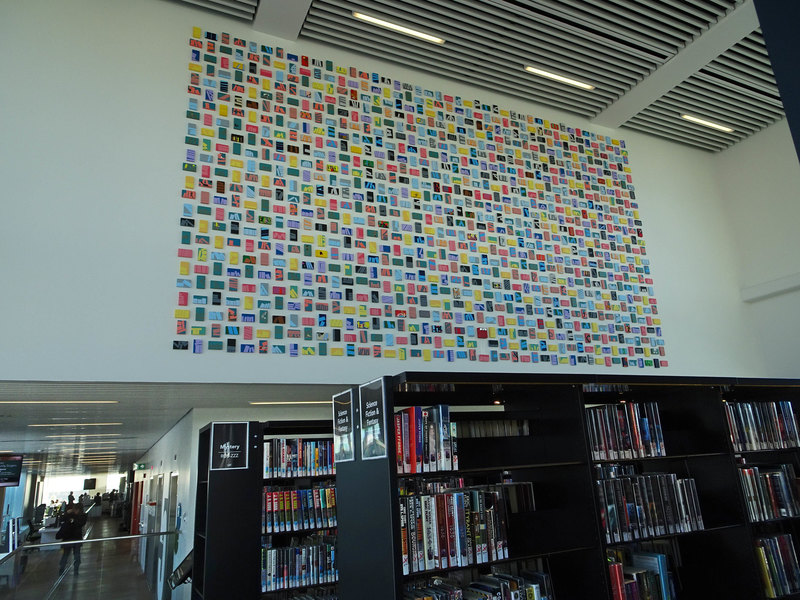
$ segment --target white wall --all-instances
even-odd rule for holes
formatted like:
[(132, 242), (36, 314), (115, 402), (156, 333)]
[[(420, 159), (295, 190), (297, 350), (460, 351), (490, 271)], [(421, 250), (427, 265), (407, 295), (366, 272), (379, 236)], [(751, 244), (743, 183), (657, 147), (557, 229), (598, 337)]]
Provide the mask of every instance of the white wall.
[[(800, 165), (786, 120), (782, 120), (721, 154), (715, 162), (723, 206), (721, 216), (736, 239), (732, 255), (736, 263), (740, 288), (748, 288), (785, 278), (800, 277), (800, 236), (797, 231), (800, 220)], [(797, 341), (800, 337), (800, 319), (798, 315), (800, 292), (796, 290), (778, 296), (745, 304), (745, 319), (755, 333), (747, 343), (756, 347), (763, 358), (765, 376), (800, 377), (800, 362), (797, 351)]]
[[(0, 133), (4, 142), (0, 173), (4, 185), (0, 216), (0, 278), (8, 288), (0, 296), (0, 311), (8, 316), (0, 343), (0, 379), (145, 381), (358, 383), (378, 375), (410, 370), (510, 370), (508, 363), (479, 364), (320, 357), (290, 357), (208, 353), (198, 356), (171, 350), (178, 234), (188, 55), (188, 39), (193, 25), (267, 43), (275, 42), (235, 22), (176, 3), (153, 0), (130, 2), (100, 0), (28, 1), (0, 3), (0, 53), (4, 58), (4, 85), (0, 86)], [(753, 376), (767, 373), (738, 295), (737, 270), (732, 233), (720, 217), (726, 207), (715, 183), (715, 156), (633, 133), (604, 130), (574, 116), (309, 43), (276, 42), (285, 48), (378, 72), (407, 81), (621, 137), (627, 140), (664, 329), (670, 367), (657, 374)], [(529, 366), (530, 371), (552, 371), (547, 365)], [(561, 366), (559, 372), (589, 371)], [(597, 367), (594, 372), (611, 373), (615, 370)], [(655, 373), (629, 368), (625, 373)], [(775, 374), (794, 375), (779, 368)]]

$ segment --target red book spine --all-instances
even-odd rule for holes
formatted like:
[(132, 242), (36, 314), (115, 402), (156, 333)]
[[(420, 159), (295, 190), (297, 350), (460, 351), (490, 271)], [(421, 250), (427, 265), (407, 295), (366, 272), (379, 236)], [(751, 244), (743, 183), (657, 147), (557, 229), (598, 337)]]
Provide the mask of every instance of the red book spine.
[(438, 551), (440, 559), (440, 568), (445, 569), (449, 568), (449, 528), (447, 514), (446, 498), (444, 494), (438, 494), (435, 496), (436, 510), (436, 516), (438, 528), (438, 541), (439, 547)]
[(395, 444), (396, 452), (397, 474), (403, 474), (403, 451), (402, 428), (402, 417), (400, 413), (394, 414), (395, 432)]
[(408, 420), (408, 444), (409, 454), (408, 458), (409, 464), (409, 473), (417, 473), (417, 450), (416, 446), (417, 438), (415, 411), (414, 407), (410, 407), (404, 410)]
[(614, 562), (609, 564), (609, 568), (613, 600), (626, 600), (624, 584), (623, 568), (622, 563)]

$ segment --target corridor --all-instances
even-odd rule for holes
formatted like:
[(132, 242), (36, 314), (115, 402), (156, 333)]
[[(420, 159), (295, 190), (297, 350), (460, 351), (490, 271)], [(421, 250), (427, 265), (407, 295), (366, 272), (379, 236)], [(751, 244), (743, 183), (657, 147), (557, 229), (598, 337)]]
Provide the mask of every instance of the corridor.
[[(82, 544), (80, 575), (75, 575), (73, 567), (69, 567), (59, 582), (58, 572), (62, 552), (59, 548), (34, 550), (22, 556), (17, 565), (0, 565), (0, 600), (109, 600), (153, 600), (156, 596), (149, 591), (146, 579), (140, 568), (138, 560), (142, 539), (116, 540)], [(119, 518), (103, 516), (88, 520), (88, 539), (102, 539), (127, 534), (119, 531)], [(15, 576), (18, 584), (12, 588), (8, 587)]]

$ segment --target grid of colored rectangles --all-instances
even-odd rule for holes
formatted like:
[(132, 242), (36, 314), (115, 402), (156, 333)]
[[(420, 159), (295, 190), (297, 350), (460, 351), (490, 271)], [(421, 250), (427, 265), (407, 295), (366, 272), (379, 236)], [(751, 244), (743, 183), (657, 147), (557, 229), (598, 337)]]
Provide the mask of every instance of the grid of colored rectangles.
[(178, 269), (175, 350), (433, 360), (653, 367), (668, 366), (625, 142), (467, 98), (459, 97), (270, 46), (195, 28), (188, 44), (189, 76)]

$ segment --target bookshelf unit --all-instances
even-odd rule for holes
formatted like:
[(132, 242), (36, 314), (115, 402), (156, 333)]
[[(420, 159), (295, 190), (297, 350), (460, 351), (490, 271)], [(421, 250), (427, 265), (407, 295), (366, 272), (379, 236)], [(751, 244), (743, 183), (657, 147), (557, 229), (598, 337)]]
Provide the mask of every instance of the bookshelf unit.
[[(265, 537), (265, 486), (276, 486), (291, 489), (309, 489), (328, 482), (332, 485), (335, 481), (335, 475), (311, 475), (264, 478), (264, 442), (274, 438), (331, 439), (332, 424), (327, 420), (286, 421), (247, 422), (249, 442), (248, 462), (246, 468), (226, 470), (209, 469), (213, 462), (212, 427), (217, 423), (211, 423), (200, 430), (198, 446), (198, 479), (195, 511), (194, 558), (192, 581), (192, 600), (223, 600), (235, 596), (244, 600), (285, 600), (304, 590), (319, 592), (335, 588), (335, 584), (305, 585), (286, 589), (262, 592), (262, 572)], [(299, 531), (271, 532), (273, 546), (289, 545), (293, 537), (309, 535), (318, 528), (310, 527)]]
[[(730, 403), (758, 403), (787, 401), (791, 403), (792, 413), (796, 416), (800, 415), (800, 384), (793, 382), (766, 380), (741, 380), (723, 393), (723, 398)], [(795, 553), (800, 552), (800, 509), (790, 516), (779, 516), (762, 520), (754, 520), (749, 517), (746, 506), (748, 498), (742, 488), (742, 498), (745, 506), (743, 510), (749, 530), (749, 549), (753, 557), (760, 584), (762, 580), (759, 560), (754, 550), (755, 539), (789, 534), (793, 537)], [(737, 467), (766, 467), (786, 464), (791, 465), (795, 474), (800, 477), (800, 446), (792, 446), (784, 448), (733, 451)], [(800, 589), (795, 585), (795, 592), (767, 596), (762, 584), (759, 590), (758, 598), (778, 597), (790, 600), (800, 600)], [(795, 498), (800, 499), (800, 481), (795, 480), (793, 488)]]
[[(518, 565), (534, 560), (550, 575), (556, 600), (615, 599), (607, 561), (608, 549), (656, 551), (675, 555), (669, 564), (678, 600), (718, 597), (747, 600), (767, 598), (755, 547), (757, 539), (792, 534), (796, 550), (800, 538), (800, 516), (785, 516), (762, 522), (751, 522), (738, 470), (743, 459), (749, 464), (790, 464), (800, 474), (800, 448), (785, 448), (753, 452), (735, 452), (725, 416), (725, 402), (790, 401), (795, 411), (800, 407), (800, 382), (719, 378), (697, 378), (445, 373), (406, 372), (394, 377), (384, 377), (354, 390), (356, 412), (359, 407), (359, 394), (384, 401), (387, 459), (362, 461), (358, 429), (355, 436), (355, 461), (338, 465), (340, 600), (357, 600), (369, 589), (371, 597), (401, 600), (410, 585), (434, 575), (470, 580), (495, 569), (515, 573)], [(464, 478), (465, 485), (498, 484), (502, 481), (533, 482), (535, 510), (508, 515), (508, 558), (492, 563), (404, 574), (398, 487), (409, 488), (453, 476)], [(608, 542), (601, 513), (603, 501), (596, 490), (596, 468), (620, 463), (640, 474), (673, 473), (677, 479), (692, 480), (703, 521), (702, 529), (647, 534), (638, 540)], [(393, 411), (410, 406), (449, 404), (451, 420), (458, 429), (472, 421), (528, 419), (530, 435), (457, 438), (458, 472), (397, 473)], [(587, 407), (610, 404), (655, 402), (660, 416), (665, 455), (596, 461), (588, 429)], [(800, 600), (800, 591), (780, 596)]]
[[(311, 536), (326, 534), (325, 539), (335, 545), (335, 541), (327, 539), (335, 536), (336, 524), (310, 523), (306, 527), (298, 520), (296, 527), (285, 527), (284, 531), (268, 530), (266, 523), (269, 518), (267, 497), (263, 495), (264, 518), (259, 529), (262, 535), (262, 588), (261, 598), (267, 600), (280, 600), (289, 599), (300, 593), (307, 592), (323, 595), (334, 593), (337, 585), (331, 571), (326, 578), (318, 577), (316, 581), (286, 583), (284, 588), (264, 589), (268, 586), (265, 578), (270, 571), (268, 546), (279, 555), (283, 549), (298, 545), (302, 540)], [(333, 455), (331, 446), (330, 461), (323, 459), (320, 452), (316, 464), (321, 466), (313, 472), (314, 459), (306, 454), (306, 461), (298, 454), (298, 461), (305, 462), (307, 468), (305, 472), (281, 473), (275, 468), (269, 477), (266, 463), (262, 475), (262, 494), (277, 489), (301, 492), (306, 490), (334, 488), (336, 477), (332, 459)], [(268, 445), (277, 440), (279, 447), (281, 440), (303, 440), (308, 451), (308, 442), (316, 443), (320, 441), (332, 444), (332, 423), (328, 420), (304, 420), (300, 421), (270, 421), (261, 423), (263, 444)], [(272, 465), (280, 465), (281, 457), (270, 451)], [(322, 513), (310, 507), (303, 512), (308, 516)], [(298, 509), (294, 514), (299, 515), (303, 500), (297, 500)], [(326, 472), (320, 467), (328, 464)], [(309, 567), (313, 561), (309, 553)], [(329, 551), (326, 556), (332, 558)], [(324, 555), (319, 562), (324, 560)]]
[(258, 533), (261, 523), (261, 510), (262, 437), (259, 422), (245, 422), (246, 428), (247, 460), (243, 468), (220, 469), (214, 462), (215, 450), (212, 446), (212, 428), (223, 423), (213, 423), (206, 426), (199, 433), (197, 483), (195, 511), (194, 551), (191, 600), (216, 600), (229, 597), (232, 587), (241, 591), (241, 598), (258, 598), (260, 591), (258, 572), (260, 568), (260, 540)]

